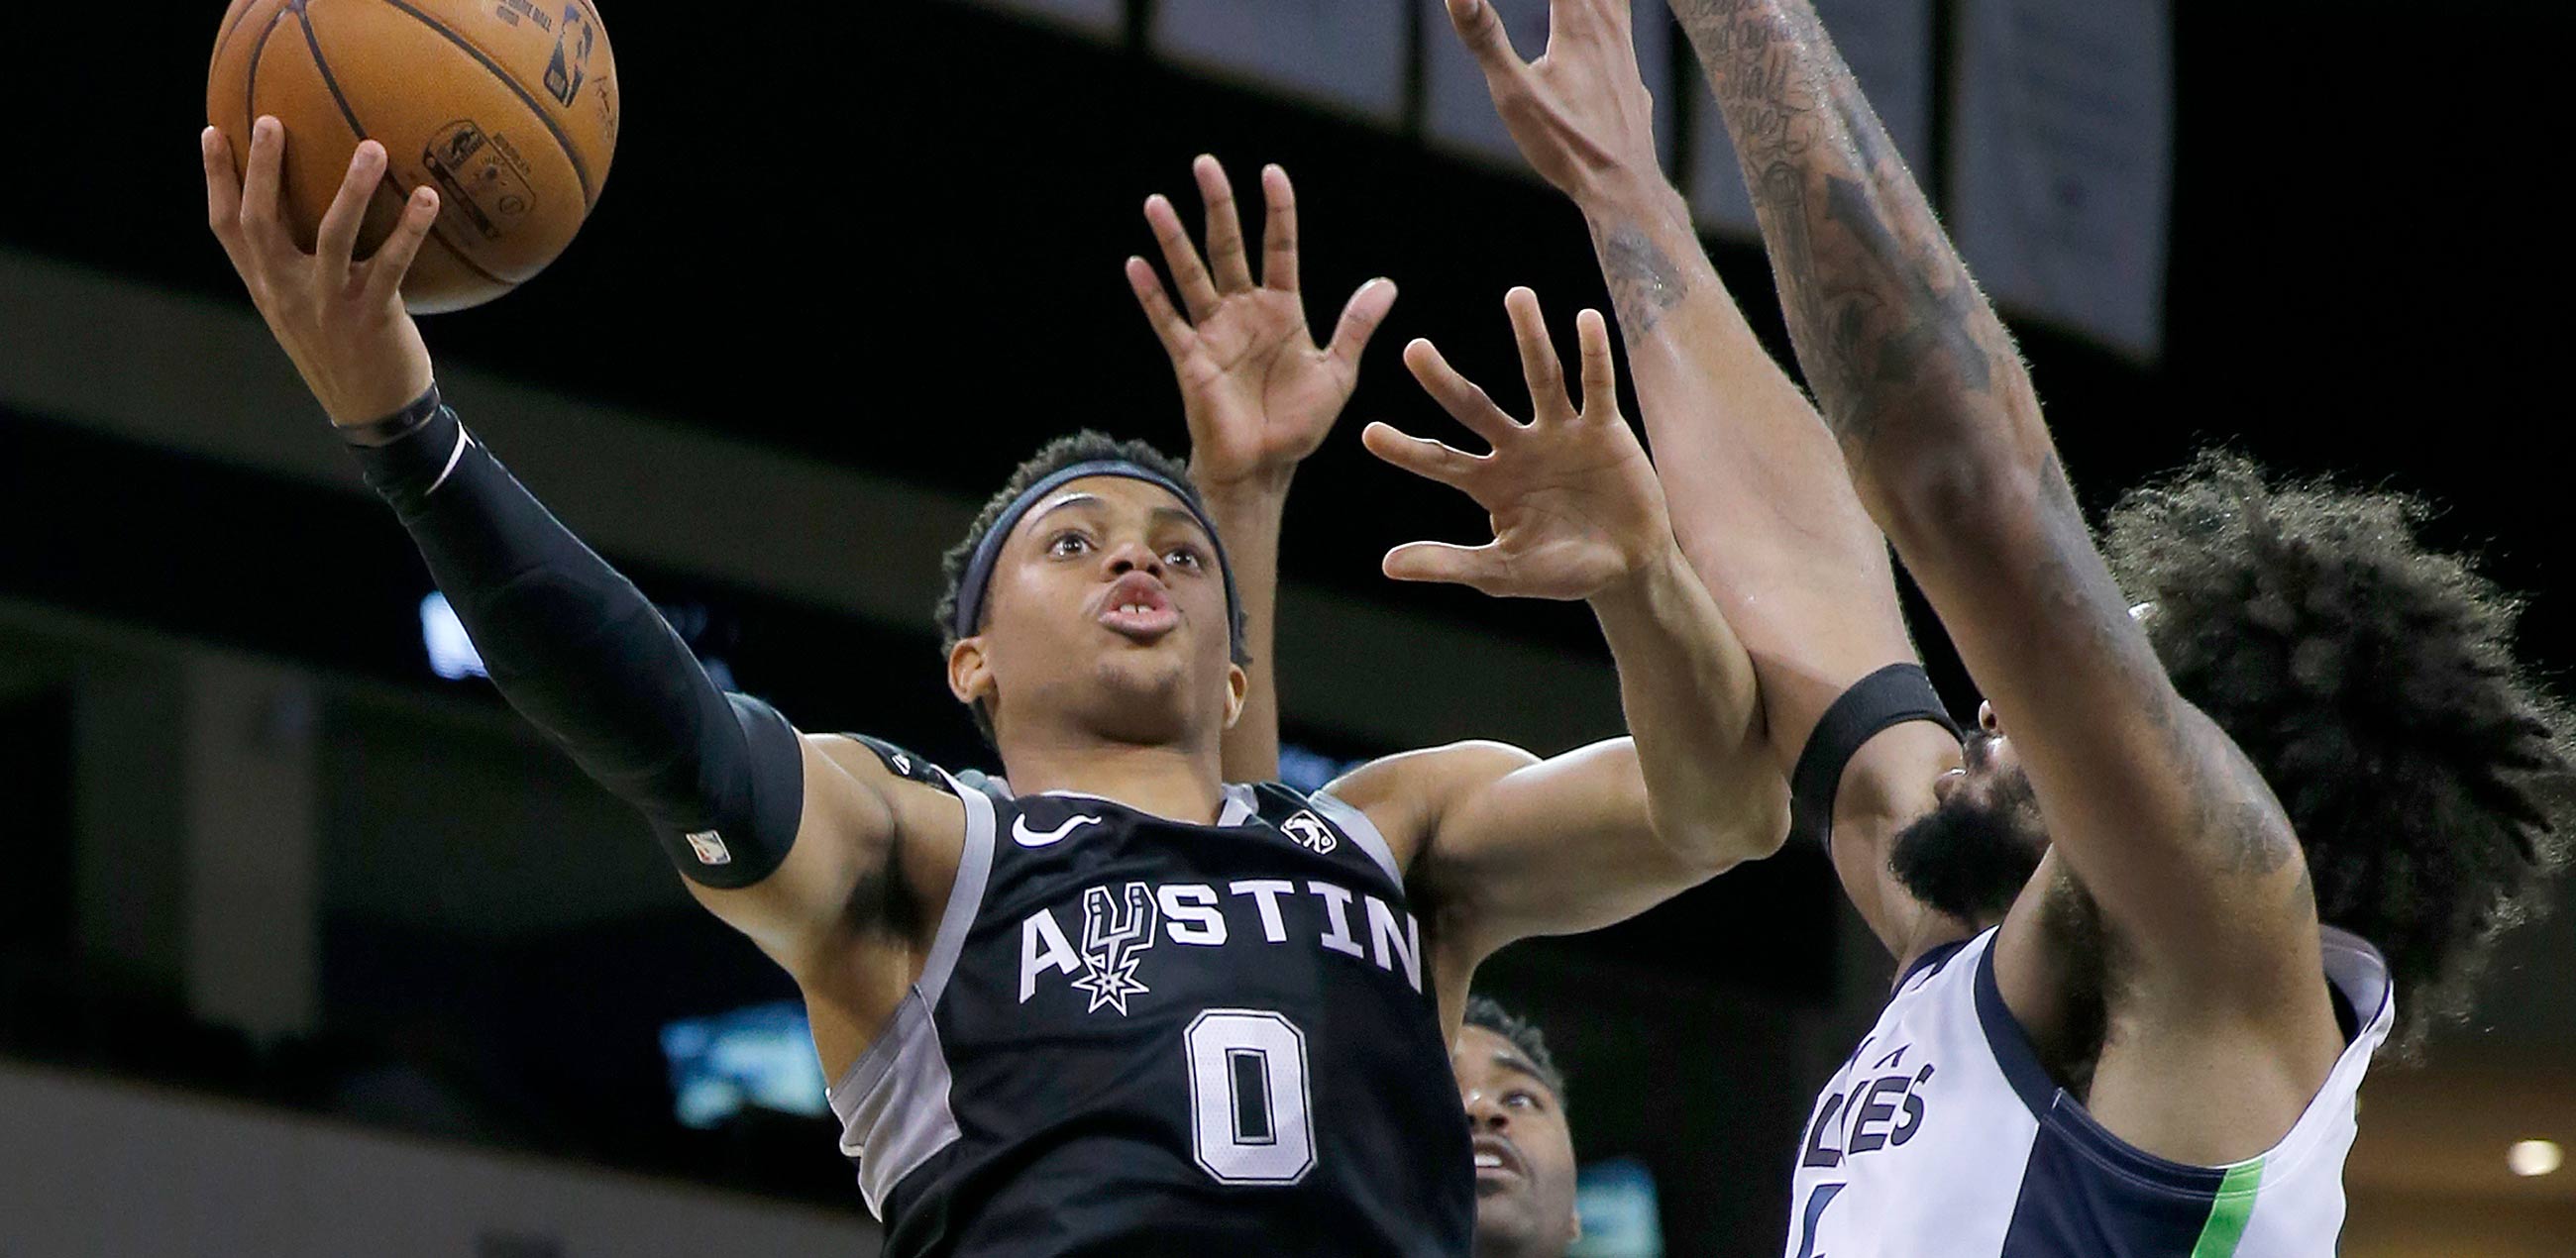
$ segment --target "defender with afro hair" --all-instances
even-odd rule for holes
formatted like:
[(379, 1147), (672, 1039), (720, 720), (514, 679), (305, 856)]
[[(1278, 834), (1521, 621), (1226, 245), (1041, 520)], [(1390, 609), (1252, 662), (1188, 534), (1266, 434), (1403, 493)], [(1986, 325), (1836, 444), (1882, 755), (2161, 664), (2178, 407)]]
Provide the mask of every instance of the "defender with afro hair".
[(2564, 822), (2576, 777), (2569, 711), (2517, 669), (2509, 648), (2518, 604), (2459, 557), (2430, 550), (2416, 535), (2429, 510), (2412, 497), (2314, 482), (2273, 482), (2242, 456), (2210, 453), (2168, 481), (2129, 493), (2108, 516), (2103, 554), (2129, 597), (2147, 602), (2145, 629), (2179, 692), (2227, 732), (2272, 786), (2306, 852), (2321, 921), (2356, 933), (2381, 949), (2406, 1000), (2397, 1045), (2415, 1049), (2431, 1025), (2464, 1016), (2473, 984), (2496, 936), (2530, 916), (2567, 853)]

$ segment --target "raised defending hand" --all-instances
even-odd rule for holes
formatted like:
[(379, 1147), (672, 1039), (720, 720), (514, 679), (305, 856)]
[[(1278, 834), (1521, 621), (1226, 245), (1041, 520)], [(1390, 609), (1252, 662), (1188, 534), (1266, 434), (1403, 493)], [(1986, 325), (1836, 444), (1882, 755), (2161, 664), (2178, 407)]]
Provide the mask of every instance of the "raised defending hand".
[(1653, 100), (1639, 69), (1634, 43), (1630, 0), (1550, 0), (1548, 47), (1536, 62), (1521, 61), (1492, 0), (1446, 0), (1451, 23), (1478, 61), (1497, 109), (1521, 151), (1544, 178), (1579, 202), (1612, 181), (1636, 178), (1662, 179), (1653, 128)]
[(1192, 166), (1207, 213), (1205, 261), (1166, 197), (1149, 197), (1144, 212), (1175, 280), (1186, 315), (1175, 309), (1153, 267), (1139, 256), (1125, 262), (1131, 288), (1172, 361), (1181, 388), (1192, 446), (1192, 475), (1211, 493), (1264, 480), (1281, 482), (1319, 446), (1354, 390), (1360, 354), (1396, 299), (1395, 285), (1383, 278), (1367, 282), (1349, 299), (1328, 347), (1313, 343), (1299, 292), (1297, 227), (1293, 188), (1280, 166), (1266, 166), (1261, 175), (1267, 209), (1262, 277), (1255, 283), (1231, 186), (1219, 162), (1203, 154)]
[(390, 416), (426, 391), (432, 379), (431, 361), (415, 324), (401, 302), (399, 286), (438, 214), (438, 195), (426, 186), (413, 192), (394, 231), (367, 261), (352, 260), (364, 212), (386, 171), (386, 153), (375, 140), (360, 142), (342, 185), (319, 226), (315, 251), (305, 252), (290, 235), (281, 213), (281, 173), (287, 136), (277, 118), (264, 116), (256, 120), (244, 172), (237, 178), (228, 140), (211, 125), (201, 135), (210, 225), (246, 285), (257, 308), (334, 424), (357, 425)]
[(1374, 422), (1362, 433), (1367, 449), (1399, 467), (1463, 491), (1489, 512), (1495, 539), (1477, 548), (1421, 541), (1397, 547), (1384, 558), (1384, 572), (1393, 579), (1464, 584), (1490, 595), (1572, 600), (1593, 598), (1671, 558), (1676, 549), (1657, 475), (1617, 405), (1615, 371), (1606, 320), (1589, 308), (1578, 315), (1583, 401), (1580, 411), (1567, 394), (1559, 360), (1546, 332), (1535, 293), (1518, 287), (1505, 297), (1533, 406), (1533, 421), (1522, 425), (1503, 412), (1481, 388), (1457, 374), (1428, 341), (1416, 340), (1405, 349), (1405, 363), (1444, 409), (1493, 447), (1481, 457)]

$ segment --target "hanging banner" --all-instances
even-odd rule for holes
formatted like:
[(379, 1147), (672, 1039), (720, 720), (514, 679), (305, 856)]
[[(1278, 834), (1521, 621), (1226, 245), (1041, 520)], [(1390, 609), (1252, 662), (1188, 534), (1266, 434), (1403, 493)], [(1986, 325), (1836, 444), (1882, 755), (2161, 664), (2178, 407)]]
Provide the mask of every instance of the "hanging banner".
[[(1933, 82), (1933, 10), (1931, 0), (1814, 0), (1827, 31), (1908, 164), (1920, 173), (1929, 159)], [(1698, 225), (1705, 231), (1750, 236), (1759, 232), (1740, 166), (1704, 74), (1692, 86), (1694, 114), (1689, 198)]]
[(1124, 25), (1127, 0), (975, 0), (986, 7), (1044, 18), (1052, 22), (1113, 39), (1119, 36)]
[(1157, 0), (1152, 35), (1154, 49), (1178, 64), (1253, 81), (1389, 125), (1401, 123), (1408, 63), (1407, 12), (1399, 0)]
[[(1524, 171), (1528, 168), (1495, 109), (1478, 64), (1452, 26), (1443, 0), (1420, 0), (1426, 48), (1427, 133), (1434, 144), (1507, 164)], [(1677, 130), (1672, 83), (1671, 41), (1678, 36), (1664, 0), (1637, 0), (1634, 11), (1635, 42), (1644, 81), (1656, 100), (1659, 156), (1668, 170), (1672, 164)], [(1522, 59), (1535, 60), (1547, 47), (1550, 0), (1493, 0)]]
[(1963, 0), (1948, 209), (1954, 240), (1985, 291), (2003, 306), (2077, 329), (2137, 357), (2160, 353), (2171, 184), (2172, 94), (2169, 7), (2166, 0)]

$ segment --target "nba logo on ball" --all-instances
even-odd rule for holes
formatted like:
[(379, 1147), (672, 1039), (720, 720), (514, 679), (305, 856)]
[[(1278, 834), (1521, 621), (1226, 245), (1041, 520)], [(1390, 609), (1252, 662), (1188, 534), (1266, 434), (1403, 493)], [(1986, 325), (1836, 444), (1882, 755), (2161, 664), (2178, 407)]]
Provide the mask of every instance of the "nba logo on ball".
[(573, 103), (585, 79), (594, 38), (593, 29), (577, 5), (566, 5), (553, 53), (544, 78), (545, 87), (556, 100), (567, 107)]
[(701, 863), (712, 866), (729, 864), (731, 860), (729, 851), (717, 831), (689, 832), (684, 837)]
[(1320, 854), (1328, 854), (1336, 848), (1337, 841), (1329, 829), (1312, 812), (1300, 812), (1281, 825), (1282, 832), (1305, 848)]

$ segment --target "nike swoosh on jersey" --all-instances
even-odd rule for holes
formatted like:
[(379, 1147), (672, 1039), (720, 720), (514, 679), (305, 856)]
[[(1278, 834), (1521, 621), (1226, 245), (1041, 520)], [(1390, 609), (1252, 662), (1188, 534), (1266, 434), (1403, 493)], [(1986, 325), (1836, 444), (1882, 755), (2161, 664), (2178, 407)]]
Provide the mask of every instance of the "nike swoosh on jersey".
[(1026, 848), (1039, 848), (1052, 845), (1065, 839), (1077, 827), (1099, 823), (1100, 818), (1091, 816), (1075, 816), (1069, 818), (1051, 830), (1034, 832), (1023, 815), (1014, 819), (1012, 831), (1014, 842)]

